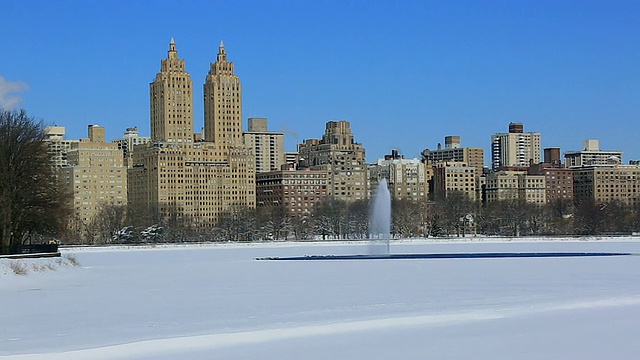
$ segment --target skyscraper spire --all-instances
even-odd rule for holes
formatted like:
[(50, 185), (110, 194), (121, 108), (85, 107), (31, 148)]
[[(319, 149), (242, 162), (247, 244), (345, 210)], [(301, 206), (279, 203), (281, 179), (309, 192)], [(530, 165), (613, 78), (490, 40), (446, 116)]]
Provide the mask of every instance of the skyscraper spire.
[(225, 52), (225, 50), (223, 41), (221, 40), (219, 47), (219, 51), (217, 57), (217, 61), (220, 62), (227, 62), (226, 50)]
[(170, 44), (169, 53), (168, 51), (169, 57), (169, 58), (173, 58), (177, 59), (177, 53), (175, 41), (173, 37), (171, 37)]

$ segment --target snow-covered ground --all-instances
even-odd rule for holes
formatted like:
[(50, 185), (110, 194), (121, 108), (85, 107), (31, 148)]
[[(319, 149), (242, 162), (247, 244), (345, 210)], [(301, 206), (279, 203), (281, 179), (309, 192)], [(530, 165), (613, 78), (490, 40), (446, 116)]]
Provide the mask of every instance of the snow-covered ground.
[[(331, 261), (255, 261), (257, 257), (367, 253), (367, 243), (310, 244), (278, 243), (270, 244), (169, 246), (152, 248), (93, 248), (63, 249), (63, 255), (80, 263), (76, 268), (66, 262), (55, 271), (40, 266), (54, 260), (21, 260), (37, 266), (25, 275), (14, 275), (9, 265), (13, 260), (0, 259), (0, 359), (523, 359), (636, 359), (640, 353), (640, 256), (600, 257)], [(479, 252), (628, 252), (640, 254), (640, 240), (632, 238), (583, 241), (474, 241), (430, 242), (398, 241), (391, 245), (392, 253)]]

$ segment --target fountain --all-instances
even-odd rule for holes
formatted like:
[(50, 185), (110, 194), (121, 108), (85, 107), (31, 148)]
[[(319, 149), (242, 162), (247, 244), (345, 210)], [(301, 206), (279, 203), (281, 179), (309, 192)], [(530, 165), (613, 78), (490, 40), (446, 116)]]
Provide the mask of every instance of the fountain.
[(388, 187), (387, 178), (383, 178), (379, 183), (376, 189), (370, 209), (369, 226), (369, 236), (370, 242), (369, 251), (370, 255), (376, 255), (381, 256), (390, 254), (390, 249), (391, 227), (391, 196)]

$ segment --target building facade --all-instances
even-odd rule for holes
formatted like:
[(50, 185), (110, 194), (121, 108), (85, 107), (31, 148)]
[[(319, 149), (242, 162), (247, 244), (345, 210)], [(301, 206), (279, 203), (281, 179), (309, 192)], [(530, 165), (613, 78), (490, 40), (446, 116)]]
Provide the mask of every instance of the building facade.
[(275, 208), (281, 206), (285, 208), (290, 216), (302, 216), (310, 214), (315, 204), (316, 204), (326, 197), (328, 192), (328, 172), (321, 170), (314, 170), (307, 169), (303, 170), (281, 170), (256, 174), (256, 203), (258, 208)]
[(325, 133), (321, 139), (315, 139), (305, 140), (302, 144), (298, 144), (298, 150), (300, 166), (304, 168), (308, 167), (312, 170), (322, 170), (327, 172), (329, 182), (328, 195), (334, 199), (349, 202), (368, 199), (367, 178), (367, 166), (365, 162), (365, 151), (362, 144), (356, 143), (348, 121), (327, 121)]
[(477, 198), (476, 184), (477, 186), (476, 168), (462, 162), (441, 162), (433, 165), (433, 189), (435, 198), (446, 198), (449, 193), (453, 191), (458, 191), (464, 193), (471, 201), (475, 201)]
[(502, 201), (509, 200), (523, 200), (529, 203), (542, 204), (546, 204), (546, 184), (544, 175), (530, 175), (525, 171), (512, 171), (503, 171), (493, 172), (487, 175), (486, 181), (485, 196), (486, 202)]
[(574, 178), (574, 195), (576, 203), (581, 203), (585, 201), (594, 201), (602, 204), (613, 201), (618, 201), (628, 205), (637, 205), (640, 201), (640, 165), (602, 165), (600, 166), (592, 166), (577, 168), (573, 168)]
[(544, 158), (552, 161), (531, 166), (528, 170), (528, 175), (541, 175), (545, 177), (546, 197), (546, 202), (549, 203), (560, 201), (569, 203), (573, 203), (574, 197), (574, 189), (573, 178), (574, 172), (570, 169), (565, 168), (563, 164), (559, 163), (556, 158)]
[(500, 133), (492, 135), (491, 142), (492, 140), (492, 169), (497, 170), (503, 167), (527, 167), (532, 164), (537, 164), (541, 162), (541, 134), (533, 132), (525, 133), (523, 124), (519, 123), (509, 123), (509, 133)]
[(77, 230), (78, 235), (83, 236), (92, 232), (93, 222), (104, 206), (110, 205), (123, 206), (127, 205), (127, 174), (123, 159), (122, 150), (118, 149), (117, 144), (105, 142), (105, 128), (98, 125), (89, 125), (88, 130), (89, 137), (78, 141), (73, 149), (69, 150), (67, 154), (67, 164), (60, 168), (60, 177), (67, 191), (73, 194), (73, 203), (74, 215), (71, 221), (71, 227)]
[(267, 118), (248, 118), (248, 130), (243, 135), (245, 145), (254, 151), (255, 158), (256, 173), (269, 172), (276, 170), (280, 170), (282, 166), (286, 163), (284, 147), (284, 133), (280, 132), (271, 132), (267, 130)]
[[(417, 159), (405, 159), (403, 155), (399, 155), (397, 150), (392, 150), (391, 154), (386, 156), (375, 163), (369, 165), (369, 181), (368, 188), (372, 191), (377, 188), (379, 182), (386, 177), (388, 186), (392, 199), (396, 200), (425, 201), (429, 199), (429, 182), (431, 179), (431, 173), (426, 169), (430, 167)], [(371, 199), (372, 194), (368, 195)]]

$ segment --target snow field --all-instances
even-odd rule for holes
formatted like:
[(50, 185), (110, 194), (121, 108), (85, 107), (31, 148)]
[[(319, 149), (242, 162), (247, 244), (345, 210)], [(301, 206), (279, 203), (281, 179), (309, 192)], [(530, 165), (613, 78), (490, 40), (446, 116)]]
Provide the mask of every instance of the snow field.
[[(365, 253), (367, 244), (284, 244), (264, 245), (191, 246), (148, 248), (97, 248), (64, 250), (78, 260), (80, 266), (20, 276), (0, 274), (0, 359), (253, 359), (257, 358), (304, 359), (426, 359), (568, 359), (634, 359), (640, 348), (634, 338), (640, 328), (640, 257), (395, 260), (296, 262), (254, 261), (258, 257)], [(392, 244), (393, 253), (472, 252), (534, 252), (547, 251), (640, 253), (640, 241), (627, 239), (599, 241), (469, 242), (432, 243), (403, 241)]]

